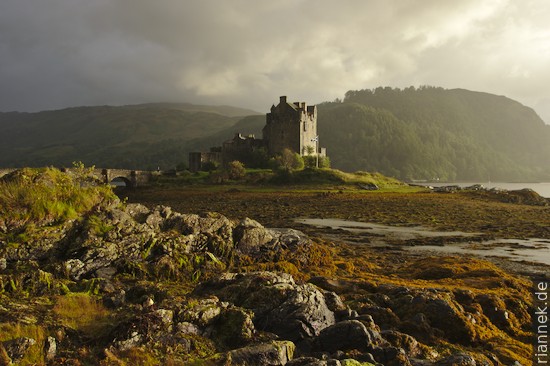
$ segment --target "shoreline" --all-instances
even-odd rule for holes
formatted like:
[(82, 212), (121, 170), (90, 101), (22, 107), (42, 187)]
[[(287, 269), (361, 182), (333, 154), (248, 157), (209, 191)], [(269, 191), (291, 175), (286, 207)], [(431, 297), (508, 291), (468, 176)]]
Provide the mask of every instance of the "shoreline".
[(477, 187), (477, 189), (483, 189), (490, 190), (494, 189), (509, 190), (531, 189), (540, 195), (545, 198), (550, 198), (550, 182), (496, 182), (486, 181), (488, 182), (470, 181), (444, 182), (437, 181), (439, 182), (412, 182), (408, 185), (419, 187), (434, 188), (452, 187), (457, 186), (461, 188), (473, 187)]

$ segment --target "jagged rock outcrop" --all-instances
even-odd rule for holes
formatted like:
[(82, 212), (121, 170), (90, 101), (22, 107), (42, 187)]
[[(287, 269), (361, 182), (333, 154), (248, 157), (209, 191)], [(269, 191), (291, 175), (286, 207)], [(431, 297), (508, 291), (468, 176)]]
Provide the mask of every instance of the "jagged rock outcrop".
[(138, 204), (123, 205), (119, 203), (97, 209), (80, 220), (70, 221), (44, 238), (29, 244), (5, 246), (0, 247), (1, 268), (13, 267), (19, 261), (53, 262), (59, 259), (63, 260), (62, 266), (56, 266), (58, 272), (68, 273), (70, 278), (75, 281), (97, 277), (110, 278), (119, 273), (150, 274), (155, 276), (176, 278), (184, 272), (197, 272), (196, 263), (191, 263), (194, 256), (199, 254), (205, 256), (200, 264), (207, 262), (214, 265), (226, 262), (241, 254), (257, 260), (267, 260), (282, 250), (310, 244), (311, 240), (296, 230), (279, 230), (267, 229), (252, 219), (245, 219), (240, 222), (236, 222), (218, 214), (213, 214), (203, 217), (193, 214), (183, 214), (174, 212), (168, 207), (160, 206), (152, 210)]
[(270, 342), (262, 343), (241, 348), (230, 351), (227, 355), (226, 362), (232, 365), (253, 366), (260, 365), (271, 366), (286, 365), (292, 358), (294, 353), (295, 347), (293, 343), (289, 341), (272, 341)]
[(223, 300), (251, 310), (254, 314), (254, 321), (257, 328), (271, 332), (284, 339), (295, 341), (319, 335), (322, 330), (335, 323), (334, 313), (328, 308), (323, 294), (317, 288), (310, 284), (296, 284), (293, 278), (287, 274), (277, 274), (270, 272), (258, 272), (260, 273), (226, 274), (218, 279), (201, 284), (196, 292), (200, 294), (214, 294)]

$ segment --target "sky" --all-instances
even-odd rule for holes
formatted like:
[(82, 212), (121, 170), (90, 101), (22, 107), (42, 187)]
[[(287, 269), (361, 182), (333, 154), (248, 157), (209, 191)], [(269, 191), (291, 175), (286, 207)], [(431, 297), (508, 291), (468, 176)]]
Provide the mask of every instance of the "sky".
[(507, 96), (533, 108), (546, 122), (550, 121), (550, 0), (536, 0), (230, 0), (0, 0), (0, 111), (36, 111), (86, 105), (118, 105), (151, 102), (186, 102), (199, 104), (232, 105), (251, 109), (264, 113), (283, 96), (311, 104), (343, 98), (347, 90), (371, 89), (381, 86), (400, 87), (428, 85), (446, 88), (461, 88)]

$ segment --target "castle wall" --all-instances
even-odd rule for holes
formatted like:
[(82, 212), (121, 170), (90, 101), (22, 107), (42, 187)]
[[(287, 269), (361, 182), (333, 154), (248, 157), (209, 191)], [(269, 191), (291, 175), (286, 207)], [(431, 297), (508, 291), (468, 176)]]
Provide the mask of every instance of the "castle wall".
[[(304, 107), (305, 111), (301, 113), (301, 118), (300, 137), (301, 143), (299, 153), (304, 156), (309, 154), (308, 150), (311, 150), (311, 155), (315, 154), (316, 142), (312, 141), (317, 137), (317, 119), (316, 106), (310, 107), (306, 107), (304, 102)], [(309, 146), (312, 149), (308, 149)]]
[(248, 163), (251, 158), (251, 154), (256, 150), (265, 147), (265, 142), (261, 139), (256, 139), (254, 135), (244, 136), (240, 135), (242, 134), (237, 133), (233, 139), (224, 142), (222, 146), (222, 162), (224, 165), (234, 160), (240, 161), (244, 163)]
[(221, 152), (212, 151), (208, 152), (193, 152), (189, 153), (189, 170), (193, 172), (199, 171), (203, 168), (203, 164), (210, 162), (219, 164), (221, 161)]

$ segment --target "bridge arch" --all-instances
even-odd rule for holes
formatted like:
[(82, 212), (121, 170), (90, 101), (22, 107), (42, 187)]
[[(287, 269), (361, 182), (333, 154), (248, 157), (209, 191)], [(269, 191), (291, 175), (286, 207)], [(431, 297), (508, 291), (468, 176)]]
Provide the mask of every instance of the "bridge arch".
[(135, 187), (148, 184), (151, 178), (152, 173), (147, 171), (141, 171), (121, 169), (101, 169), (100, 176), (101, 174), (102, 179), (106, 184), (110, 184), (114, 179), (122, 179), (125, 183), (127, 187)]
[(109, 183), (111, 186), (120, 187), (121, 185), (117, 183), (123, 183), (125, 187), (132, 187), (133, 185), (132, 181), (127, 177), (125, 176), (118, 176), (116, 177), (111, 177)]

